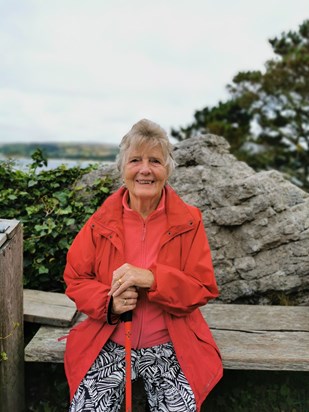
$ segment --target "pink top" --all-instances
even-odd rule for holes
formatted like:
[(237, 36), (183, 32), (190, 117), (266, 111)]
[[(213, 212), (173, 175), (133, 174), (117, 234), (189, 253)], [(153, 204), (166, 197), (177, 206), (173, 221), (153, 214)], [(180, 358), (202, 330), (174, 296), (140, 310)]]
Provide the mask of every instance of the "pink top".
[[(156, 210), (151, 213), (145, 220), (135, 211), (129, 208), (127, 201), (128, 197), (128, 190), (123, 195), (123, 221), (125, 245), (125, 258), (126, 262), (138, 267), (149, 268), (156, 260), (158, 253), (161, 235), (167, 227), (167, 217), (165, 211), (165, 190)], [(132, 333), (131, 337), (132, 347), (136, 349), (149, 347), (161, 344), (170, 341), (170, 337), (164, 320), (163, 311), (157, 303), (149, 302), (146, 290), (140, 289), (137, 305), (133, 312), (132, 325)], [(124, 346), (125, 338), (124, 323), (120, 322), (113, 333), (110, 339), (116, 343)]]

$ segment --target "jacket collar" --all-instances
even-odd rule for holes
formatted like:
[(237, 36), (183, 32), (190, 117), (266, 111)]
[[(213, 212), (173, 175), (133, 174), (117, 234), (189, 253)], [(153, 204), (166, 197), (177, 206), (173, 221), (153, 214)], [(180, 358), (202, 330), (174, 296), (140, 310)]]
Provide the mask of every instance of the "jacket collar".
[[(185, 203), (168, 184), (165, 186), (166, 194), (166, 210), (169, 229), (169, 232), (173, 231), (173, 234), (179, 233), (179, 231), (188, 230), (195, 226), (196, 222), (196, 219), (190, 211), (188, 207)], [(126, 188), (122, 187), (107, 198), (103, 204), (93, 216), (93, 222), (99, 226), (108, 230), (117, 232), (121, 237), (122, 227), (122, 201)]]
[(166, 190), (167, 195), (166, 198), (166, 209), (169, 225), (173, 227), (188, 225), (192, 226), (196, 221), (195, 217), (191, 212), (188, 206), (171, 187), (167, 185)]

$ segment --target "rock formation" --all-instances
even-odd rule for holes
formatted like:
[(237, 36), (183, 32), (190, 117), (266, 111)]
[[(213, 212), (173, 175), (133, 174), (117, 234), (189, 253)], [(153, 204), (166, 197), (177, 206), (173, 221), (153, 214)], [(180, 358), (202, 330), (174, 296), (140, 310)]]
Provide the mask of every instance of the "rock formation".
[[(309, 305), (309, 194), (292, 184), (276, 171), (256, 172), (245, 163), (237, 160), (229, 151), (229, 144), (223, 137), (207, 134), (182, 141), (175, 145), (174, 155), (177, 162), (177, 167), (169, 183), (185, 201), (200, 208), (203, 214), (204, 223), (211, 248), (216, 276), (220, 290), (220, 298), (216, 300), (228, 303), (244, 303)], [(84, 184), (91, 185), (91, 181), (99, 176), (110, 175), (115, 182), (113, 189), (120, 185), (119, 175), (114, 164), (103, 166), (83, 179)]]

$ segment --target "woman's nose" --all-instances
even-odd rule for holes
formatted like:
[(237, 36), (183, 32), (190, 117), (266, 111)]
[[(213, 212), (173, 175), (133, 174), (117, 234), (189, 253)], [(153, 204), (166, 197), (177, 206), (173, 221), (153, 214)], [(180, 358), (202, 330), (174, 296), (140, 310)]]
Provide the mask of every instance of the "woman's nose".
[(143, 162), (141, 166), (140, 173), (147, 174), (151, 173), (150, 165), (148, 161), (143, 161)]

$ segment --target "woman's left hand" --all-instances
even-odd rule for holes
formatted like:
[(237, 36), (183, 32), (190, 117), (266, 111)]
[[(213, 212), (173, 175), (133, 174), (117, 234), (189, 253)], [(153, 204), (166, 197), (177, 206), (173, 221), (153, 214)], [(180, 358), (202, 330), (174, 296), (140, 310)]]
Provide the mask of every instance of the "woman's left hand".
[(154, 282), (154, 278), (153, 274), (150, 270), (137, 267), (127, 263), (125, 263), (113, 272), (113, 278), (111, 288), (109, 295), (116, 297), (132, 286), (139, 288), (150, 288)]

